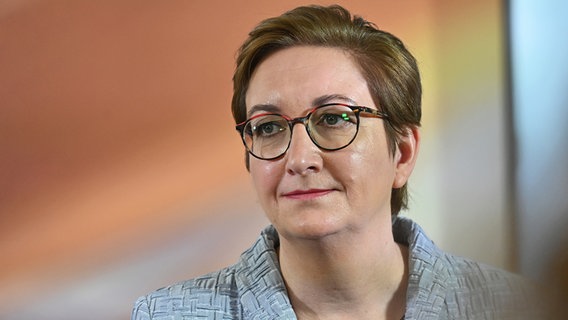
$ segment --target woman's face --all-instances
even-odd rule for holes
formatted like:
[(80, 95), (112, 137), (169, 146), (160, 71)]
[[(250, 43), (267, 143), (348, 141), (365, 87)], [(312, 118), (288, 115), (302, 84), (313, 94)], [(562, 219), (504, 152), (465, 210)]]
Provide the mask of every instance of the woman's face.
[[(294, 126), (290, 147), (285, 155), (275, 160), (260, 160), (250, 156), (250, 172), (260, 203), (271, 222), (283, 237), (292, 238), (318, 239), (329, 235), (341, 233), (355, 233), (387, 223), (390, 229), (390, 200), (392, 188), (403, 186), (410, 172), (399, 168), (404, 157), (398, 149), (394, 156), (390, 155), (382, 119), (362, 116), (357, 137), (348, 147), (335, 151), (325, 151), (318, 148), (310, 139), (304, 126), (300, 124)], [(246, 97), (248, 117), (265, 112), (267, 108), (291, 118), (304, 116), (317, 105), (335, 102), (376, 108), (366, 82), (349, 55), (341, 49), (307, 46), (284, 49), (272, 54), (257, 67), (252, 76)]]

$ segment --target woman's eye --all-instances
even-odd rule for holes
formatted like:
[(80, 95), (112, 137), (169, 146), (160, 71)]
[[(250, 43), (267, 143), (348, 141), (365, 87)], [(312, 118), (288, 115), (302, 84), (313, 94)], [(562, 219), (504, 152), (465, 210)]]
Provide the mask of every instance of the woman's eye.
[(270, 136), (282, 131), (283, 131), (283, 127), (277, 123), (273, 122), (267, 122), (269, 123), (265, 123), (258, 125), (255, 131), (257, 135), (264, 136)]
[(333, 114), (326, 114), (328, 115), (324, 115), (323, 119), (326, 125), (334, 125), (341, 121), (341, 120), (340, 116)]
[(350, 118), (346, 113), (338, 114), (329, 113), (327, 114), (323, 114), (318, 122), (323, 125), (330, 126), (335, 126), (340, 125), (345, 122), (350, 122)]

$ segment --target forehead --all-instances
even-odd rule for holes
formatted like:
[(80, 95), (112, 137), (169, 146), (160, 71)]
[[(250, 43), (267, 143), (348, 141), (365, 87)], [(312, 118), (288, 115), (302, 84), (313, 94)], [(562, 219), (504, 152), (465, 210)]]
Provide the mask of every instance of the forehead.
[(345, 96), (360, 104), (367, 104), (372, 103), (366, 82), (357, 65), (350, 54), (344, 50), (336, 48), (309, 46), (300, 46), (285, 49), (275, 52), (259, 64), (252, 75), (246, 97), (247, 112), (253, 106), (259, 104), (269, 104), (285, 108), (290, 105), (301, 106), (305, 108), (313, 107), (313, 101), (322, 96)]

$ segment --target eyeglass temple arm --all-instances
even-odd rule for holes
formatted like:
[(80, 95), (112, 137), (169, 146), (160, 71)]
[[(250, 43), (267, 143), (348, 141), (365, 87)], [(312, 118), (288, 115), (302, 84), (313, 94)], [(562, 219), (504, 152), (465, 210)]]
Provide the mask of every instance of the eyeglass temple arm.
[(358, 110), (359, 110), (359, 114), (362, 115), (362, 113), (365, 113), (370, 114), (383, 119), (389, 119), (388, 114), (378, 110), (369, 108), (367, 107), (359, 107)]

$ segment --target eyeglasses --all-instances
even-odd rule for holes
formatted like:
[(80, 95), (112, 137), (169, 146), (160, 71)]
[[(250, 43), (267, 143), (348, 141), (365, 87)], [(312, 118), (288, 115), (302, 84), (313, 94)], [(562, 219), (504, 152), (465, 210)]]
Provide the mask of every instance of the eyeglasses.
[(321, 149), (328, 151), (335, 151), (346, 147), (354, 140), (358, 133), (361, 113), (366, 113), (381, 119), (388, 118), (387, 114), (364, 106), (352, 106), (339, 103), (323, 104), (314, 108), (304, 117), (292, 118), (276, 113), (264, 113), (256, 115), (245, 121), (236, 125), (236, 129), (240, 132), (242, 140), (248, 152), (257, 159), (270, 160), (278, 158), (285, 154), (289, 148), (291, 141), (294, 124), (301, 123), (305, 126), (308, 135), (313, 143)]

